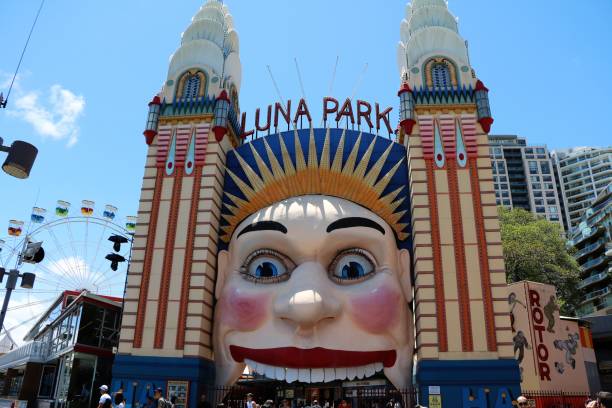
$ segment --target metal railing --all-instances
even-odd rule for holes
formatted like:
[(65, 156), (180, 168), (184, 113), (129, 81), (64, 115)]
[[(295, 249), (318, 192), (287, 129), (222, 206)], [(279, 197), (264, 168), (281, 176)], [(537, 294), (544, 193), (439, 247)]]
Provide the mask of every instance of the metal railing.
[(608, 271), (606, 271), (591, 276), (583, 280), (578, 284), (578, 288), (581, 289), (592, 284), (605, 279), (608, 275)]
[(547, 408), (584, 408), (588, 397), (589, 397), (588, 393), (555, 391), (529, 391), (523, 390), (522, 395), (528, 399), (528, 407)]
[(605, 288), (601, 289), (591, 292), (586, 295), (581, 303), (586, 303), (586, 302), (591, 300), (605, 295), (610, 293), (611, 292), (609, 286)]
[(604, 262), (607, 258), (605, 254), (593, 259), (592, 259), (581, 265), (581, 269), (583, 273), (584, 272)]
[(17, 348), (1, 356), (0, 357), (0, 370), (3, 370), (21, 365), (30, 362), (43, 362), (46, 360), (48, 353), (48, 347), (46, 343), (39, 341), (33, 341)]
[(578, 259), (587, 254), (591, 252), (596, 248), (606, 242), (606, 240), (605, 239), (601, 239), (593, 243), (588, 245), (576, 253), (575, 253), (573, 258)]

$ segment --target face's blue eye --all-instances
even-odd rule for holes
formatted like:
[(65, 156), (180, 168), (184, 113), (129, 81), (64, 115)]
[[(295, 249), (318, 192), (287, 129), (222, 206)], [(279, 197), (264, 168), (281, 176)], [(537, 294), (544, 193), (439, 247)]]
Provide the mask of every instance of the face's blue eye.
[(241, 270), (243, 277), (248, 280), (259, 283), (274, 283), (288, 279), (290, 274), (290, 268), (294, 265), (287, 257), (271, 249), (262, 249), (252, 253), (247, 259)]
[(364, 266), (357, 262), (351, 261), (344, 264), (341, 271), (341, 277), (344, 279), (353, 279), (361, 277), (365, 275), (365, 271)]
[(373, 258), (366, 251), (359, 249), (349, 249), (340, 253), (333, 261), (330, 268), (330, 277), (339, 283), (347, 283), (360, 281), (369, 277), (374, 273), (375, 269)]
[(268, 261), (264, 261), (259, 263), (255, 270), (255, 276), (259, 278), (274, 277), (278, 276), (279, 272), (278, 267), (272, 262)]

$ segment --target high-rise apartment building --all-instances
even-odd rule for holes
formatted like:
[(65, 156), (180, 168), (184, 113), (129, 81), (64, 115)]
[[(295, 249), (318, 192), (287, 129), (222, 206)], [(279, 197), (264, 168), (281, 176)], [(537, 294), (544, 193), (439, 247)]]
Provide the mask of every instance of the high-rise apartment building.
[(489, 138), (493, 175), (497, 204), (510, 208), (521, 208), (552, 221), (562, 223), (559, 197), (553, 173), (553, 164), (548, 150), (545, 145), (535, 146), (528, 146), (525, 138), (514, 135), (490, 135)]
[(554, 151), (552, 155), (555, 166), (555, 171), (560, 189), (560, 198), (563, 209), (564, 224), (568, 232), (577, 226), (586, 208), (590, 206), (597, 196), (612, 180), (612, 147), (602, 148), (581, 147)]
[(578, 315), (601, 315), (612, 314), (612, 187), (612, 183), (603, 189), (592, 203), (583, 213), (576, 228), (572, 230), (569, 243), (577, 250), (574, 256), (580, 265), (582, 282), (577, 287), (585, 292), (578, 311)]

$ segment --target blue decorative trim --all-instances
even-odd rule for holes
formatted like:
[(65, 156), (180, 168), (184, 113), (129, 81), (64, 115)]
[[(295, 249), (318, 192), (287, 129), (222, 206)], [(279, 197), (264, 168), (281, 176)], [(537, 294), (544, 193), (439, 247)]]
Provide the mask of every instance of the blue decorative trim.
[(470, 408), (482, 408), (512, 406), (511, 402), (520, 395), (520, 374), (517, 361), (513, 359), (502, 359), (498, 360), (424, 360), (417, 362), (416, 380), (419, 388), (420, 405), (429, 406), (429, 386), (439, 386), (440, 388), (443, 406)]
[[(165, 394), (168, 380), (189, 381), (189, 408), (196, 408), (199, 395), (206, 386), (214, 385), (214, 363), (209, 360), (198, 358), (185, 358), (123, 355), (116, 355), (113, 367), (113, 380), (111, 388), (113, 392), (122, 387), (127, 401), (126, 408), (135, 408), (133, 404), (134, 400), (141, 406), (146, 403), (147, 395), (152, 396), (155, 388), (159, 387), (163, 389)], [(132, 385), (137, 382), (136, 388)]]

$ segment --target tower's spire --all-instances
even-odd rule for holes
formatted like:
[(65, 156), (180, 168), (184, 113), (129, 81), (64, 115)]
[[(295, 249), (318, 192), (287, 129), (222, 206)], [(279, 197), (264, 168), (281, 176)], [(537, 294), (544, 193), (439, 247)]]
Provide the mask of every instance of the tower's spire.
[[(191, 23), (183, 33), (180, 46), (171, 58), (166, 85), (166, 96), (170, 96), (174, 90), (170, 84), (178, 85), (179, 78), (187, 70), (197, 68), (202, 69), (208, 77), (208, 81), (216, 86), (207, 88), (211, 91), (215, 88), (223, 87), (229, 89), (233, 86), (239, 92), (241, 81), (241, 64), (239, 54), (239, 38), (234, 26), (233, 18), (229, 12), (228, 7), (218, 0), (208, 0), (193, 17)], [(221, 75), (225, 80), (225, 84), (221, 84)]]
[(436, 54), (450, 57), (459, 65), (469, 66), (466, 43), (459, 34), (457, 20), (450, 12), (445, 0), (413, 0), (411, 4), (407, 4), (405, 18), (401, 24), (400, 34), (401, 40), (398, 47), (398, 67), (400, 75), (421, 64), (424, 57)]

